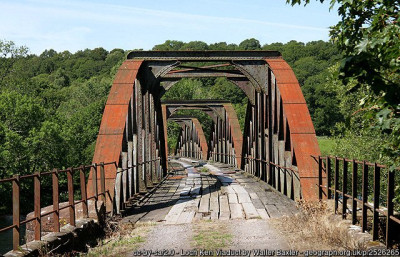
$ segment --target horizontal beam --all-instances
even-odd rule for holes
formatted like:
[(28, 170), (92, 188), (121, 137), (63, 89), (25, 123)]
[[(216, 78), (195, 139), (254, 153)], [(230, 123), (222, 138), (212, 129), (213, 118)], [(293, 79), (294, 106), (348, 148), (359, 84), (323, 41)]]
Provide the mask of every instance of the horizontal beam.
[(197, 99), (195, 100), (167, 100), (161, 101), (161, 104), (170, 105), (179, 105), (177, 106), (186, 105), (202, 105), (206, 106), (211, 105), (218, 105), (223, 104), (230, 103), (232, 102), (224, 100), (208, 99)]
[(241, 60), (263, 60), (266, 58), (281, 58), (281, 53), (277, 51), (132, 51), (128, 54), (127, 59), (138, 59), (146, 61), (146, 60), (169, 61), (173, 60), (182, 61), (218, 61)]
[(188, 71), (180, 72), (174, 71), (173, 73), (169, 73), (161, 77), (161, 79), (167, 78), (189, 78), (196, 77), (194, 78), (209, 77), (217, 77), (238, 78), (247, 78), (244, 75), (227, 71), (212, 71), (208, 70), (206, 71), (198, 70), (194, 70), (192, 71)]
[(181, 120), (193, 120), (191, 119), (196, 118), (198, 117), (190, 116), (178, 115), (174, 115), (172, 116), (171, 116), (167, 119), (170, 120), (176, 120), (174, 121)]

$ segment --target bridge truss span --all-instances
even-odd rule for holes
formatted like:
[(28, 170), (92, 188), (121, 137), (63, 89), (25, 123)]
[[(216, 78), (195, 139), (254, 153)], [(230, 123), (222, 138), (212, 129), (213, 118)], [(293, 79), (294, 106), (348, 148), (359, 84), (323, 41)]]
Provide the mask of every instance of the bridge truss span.
[[(225, 101), (209, 99), (203, 99), (199, 100), (162, 101), (163, 113), (169, 120), (169, 117), (173, 117), (173, 114), (179, 110), (199, 110), (209, 115), (213, 121), (211, 126), (210, 137), (208, 144), (208, 151), (204, 158), (215, 161), (232, 165), (240, 168), (241, 164), (241, 160), (242, 144), (243, 138), (238, 119), (235, 111), (232, 105), (229, 101)], [(180, 138), (182, 145), (186, 145), (189, 138)], [(192, 157), (190, 152), (185, 152), (185, 157)]]
[[(261, 178), (292, 199), (317, 199), (318, 167), (311, 155), (318, 156), (320, 153), (309, 111), (294, 73), (278, 52), (274, 51), (132, 51), (119, 69), (110, 92), (104, 112), (97, 141), (93, 162), (103, 162), (116, 161), (118, 167), (106, 169), (106, 188), (114, 192), (114, 206), (108, 206), (119, 212), (129, 198), (136, 194), (145, 192), (150, 189), (166, 175), (168, 150), (166, 139), (167, 107), (161, 104), (161, 97), (176, 83), (184, 78), (225, 77), (243, 91), (248, 98), (245, 128), (242, 136), (233, 107), (228, 103), (221, 103), (223, 111), (207, 109), (217, 114), (211, 145), (209, 143), (207, 157), (217, 161), (227, 162), (226, 157), (221, 157), (221, 153), (230, 154), (234, 148), (235, 158), (234, 163), (246, 171)], [(94, 194), (89, 186), (88, 194)], [(95, 179), (92, 173), (89, 180)], [(220, 157), (215, 157), (216, 151)]]

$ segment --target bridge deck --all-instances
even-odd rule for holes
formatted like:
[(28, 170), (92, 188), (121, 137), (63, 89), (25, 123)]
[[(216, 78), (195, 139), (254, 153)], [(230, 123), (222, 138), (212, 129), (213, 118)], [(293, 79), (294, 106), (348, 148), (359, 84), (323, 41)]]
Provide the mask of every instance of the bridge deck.
[[(163, 182), (157, 190), (139, 207), (132, 208), (129, 213), (123, 220), (123, 222), (134, 223), (138, 221), (143, 222), (163, 222), (167, 224), (183, 224), (198, 220), (263, 219), (276, 218), (285, 215), (293, 215), (298, 211), (293, 201), (276, 191), (266, 183), (249, 176), (242, 171), (236, 171), (228, 165), (215, 163), (201, 166), (194, 163), (193, 165), (190, 159), (180, 158), (182, 159), (172, 161), (185, 167), (178, 169)], [(205, 173), (203, 167), (209, 170)]]

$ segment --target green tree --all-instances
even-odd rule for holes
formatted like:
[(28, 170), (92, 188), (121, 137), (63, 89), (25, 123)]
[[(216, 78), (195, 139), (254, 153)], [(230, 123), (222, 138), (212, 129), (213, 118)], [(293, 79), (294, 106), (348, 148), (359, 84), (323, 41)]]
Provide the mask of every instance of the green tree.
[(14, 42), (13, 41), (1, 40), (0, 38), (0, 89), (5, 79), (9, 74), (13, 72), (12, 68), (14, 64), (17, 60), (26, 56), (28, 52), (29, 51), (27, 47), (23, 46), (16, 46)]
[[(362, 102), (366, 112), (365, 119), (369, 119), (379, 127), (383, 133), (387, 133), (392, 138), (388, 144), (386, 153), (392, 157), (395, 162), (400, 160), (400, 114), (399, 110), (400, 96), (400, 58), (399, 54), (400, 44), (400, 15), (400, 2), (395, 0), (352, 1), (348, 0), (331, 0), (331, 5), (339, 4), (338, 13), (342, 18), (337, 24), (331, 27), (331, 38), (343, 53), (344, 57), (340, 67), (340, 77), (350, 92), (354, 91), (366, 85), (371, 89)], [(303, 3), (308, 4), (311, 0), (286, 0), (293, 5)]]
[(242, 50), (260, 50), (261, 48), (260, 42), (256, 39), (252, 38), (242, 41), (239, 45), (239, 49)]

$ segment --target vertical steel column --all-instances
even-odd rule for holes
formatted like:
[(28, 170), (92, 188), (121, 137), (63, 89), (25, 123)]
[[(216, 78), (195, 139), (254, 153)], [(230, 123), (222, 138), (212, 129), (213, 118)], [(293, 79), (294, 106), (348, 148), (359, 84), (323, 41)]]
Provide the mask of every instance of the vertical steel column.
[(127, 146), (127, 150), (128, 154), (127, 158), (128, 164), (127, 162), (128, 169), (127, 173), (128, 173), (128, 195), (129, 199), (134, 193), (133, 169), (133, 117), (133, 107), (132, 109), (134, 99), (132, 94), (131, 99), (131, 100), (128, 106), (127, 125), (127, 141), (128, 139)]
[(222, 158), (222, 163), (227, 163), (226, 159), (227, 155), (225, 154), (227, 154), (226, 149), (227, 151), (227, 139), (226, 134), (227, 120), (228, 120), (226, 116), (227, 116), (225, 109), (224, 112), (224, 119), (222, 125)]
[(19, 247), (20, 235), (20, 177), (19, 175), (15, 175), (13, 176), (14, 180), (12, 182), (12, 192), (13, 220), (13, 226), (14, 224), (13, 231), (13, 250), (17, 251)]
[[(60, 231), (59, 214), (59, 180), (58, 171), (54, 169), (52, 175), (52, 179), (53, 207), (53, 212), (54, 210), (53, 217), (54, 224), (53, 228), (53, 232), (58, 232)], [(94, 173), (93, 175), (93, 179), (95, 179)], [(86, 189), (86, 184), (85, 187)]]
[(34, 216), (35, 214), (34, 228), (35, 240), (41, 241), (41, 180), (40, 176), (41, 177), (39, 172), (36, 172), (34, 178)]
[(270, 85), (268, 88), (268, 92), (266, 108), (267, 109), (266, 113), (267, 139), (266, 146), (267, 154), (266, 152), (267, 157), (266, 162), (267, 160), (267, 183), (271, 185), (274, 185), (273, 175), (273, 171), (271, 163), (272, 159), (272, 133), (273, 135), (272, 126), (272, 88), (275, 87), (275, 82), (272, 77), (272, 72), (270, 68), (268, 68), (268, 84)]
[(151, 141), (150, 120), (151, 113), (150, 100), (150, 93), (148, 88), (144, 96), (145, 100), (144, 99), (145, 105), (145, 123), (144, 121), (145, 127), (145, 139), (146, 145), (145, 149), (146, 161), (145, 165), (146, 169), (146, 173), (147, 185), (148, 188), (152, 188), (154, 187), (152, 179), (153, 174), (152, 169), (151, 160), (152, 152)]
[[(79, 170), (80, 176), (81, 198), (82, 202), (82, 209), (84, 219), (89, 217), (88, 212), (88, 204), (87, 197), (86, 186), (85, 169), (83, 165), (82, 165)], [(105, 203), (105, 199), (103, 202)], [(104, 170), (104, 165), (103, 168)], [(54, 220), (53, 221), (55, 224)]]
[(257, 105), (258, 103), (257, 110), (258, 115), (257, 122), (257, 130), (258, 134), (257, 143), (257, 159), (259, 160), (258, 163), (258, 177), (261, 178), (262, 178), (262, 144), (263, 146), (262, 137), (263, 139), (262, 130), (262, 106), (263, 108), (262, 101), (262, 97), (263, 93), (262, 92), (260, 93), (257, 92)]
[(261, 178), (262, 180), (267, 182), (267, 173), (266, 175), (267, 169), (267, 162), (266, 164), (267, 158), (267, 151), (268, 153), (267, 146), (267, 133), (266, 128), (267, 108), (267, 104), (266, 99), (267, 101), (267, 96), (264, 92), (264, 94), (262, 94), (262, 111), (260, 123), (261, 123), (261, 144), (262, 148), (261, 155), (261, 159), (263, 160), (262, 164), (261, 173)]
[(151, 147), (151, 153), (150, 158), (151, 162), (150, 164), (152, 172), (152, 182), (156, 184), (160, 181), (159, 180), (157, 176), (156, 165), (155, 158), (156, 160), (156, 137), (155, 132), (156, 134), (155, 127), (155, 118), (156, 114), (155, 110), (153, 94), (149, 94), (150, 110), (150, 143), (149, 147)]
[(143, 164), (144, 158), (143, 151), (144, 145), (143, 147), (144, 142), (143, 137), (143, 101), (141, 84), (139, 80), (135, 80), (135, 93), (136, 111), (137, 133), (137, 142), (136, 153), (137, 161), (136, 159), (137, 167), (137, 182), (138, 192), (146, 192), (146, 184), (144, 168)]

